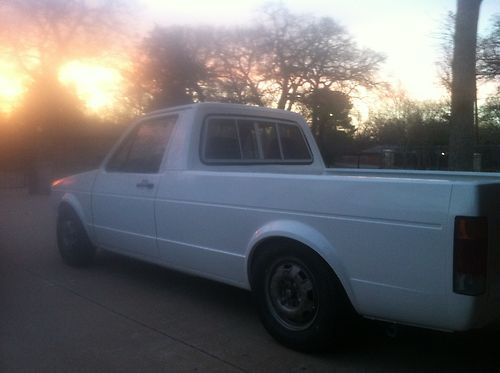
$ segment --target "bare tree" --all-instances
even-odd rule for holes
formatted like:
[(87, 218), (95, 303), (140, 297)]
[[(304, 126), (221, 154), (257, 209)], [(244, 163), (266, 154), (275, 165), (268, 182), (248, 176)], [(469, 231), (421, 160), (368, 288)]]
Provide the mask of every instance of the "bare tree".
[(58, 78), (59, 70), (63, 64), (72, 60), (87, 57), (101, 57), (113, 50), (113, 43), (121, 28), (120, 21), (122, 6), (118, 1), (112, 0), (91, 1), (81, 0), (10, 0), (0, 2), (0, 43), (3, 53), (16, 63), (18, 67), (30, 80), (30, 86), (22, 107), (17, 114), (19, 120), (26, 128), (26, 138), (31, 140), (30, 151), (32, 182), (33, 191), (47, 190), (47, 185), (40, 185), (37, 170), (40, 163), (47, 162), (53, 163), (57, 159), (62, 159), (60, 152), (66, 142), (62, 135), (81, 118), (81, 104), (74, 93), (61, 85)]
[(122, 15), (123, 5), (115, 0), (106, 0), (89, 2), (85, 0), (11, 0), (7, 2), (0, 2), (0, 22), (2, 26), (0, 33), (0, 40), (3, 46), (15, 59), (24, 72), (35, 78), (41, 73), (46, 75), (50, 72), (58, 69), (62, 63), (72, 59), (100, 55), (111, 49), (111, 37), (115, 37), (120, 26), (120, 19)]
[(262, 22), (260, 29), (265, 37), (263, 45), (265, 57), (264, 72), (271, 84), (276, 87), (277, 103), (278, 108), (290, 110), (295, 103), (302, 101), (305, 96), (316, 89), (327, 88), (348, 92), (358, 85), (369, 87), (376, 85), (375, 74), (384, 58), (379, 54), (367, 49), (359, 49), (348, 33), (331, 18), (317, 18), (304, 15), (299, 16), (292, 13), (286, 8), (281, 5), (269, 5), (264, 8)]
[(266, 78), (262, 73), (263, 55), (260, 47), (263, 43), (261, 30), (249, 27), (243, 28), (218, 30), (215, 35), (212, 54), (208, 64), (212, 79), (210, 84), (214, 89), (211, 96), (223, 101), (254, 104), (262, 106), (271, 104), (272, 100)]
[(239, 103), (266, 104), (266, 80), (258, 71), (262, 62), (259, 49), (260, 35), (253, 28), (217, 29), (209, 27), (173, 26), (165, 28), (156, 27), (142, 43), (140, 57), (136, 66), (136, 81), (145, 96), (149, 96), (150, 106), (156, 107), (210, 100)]
[(454, 41), (454, 48), (452, 65), (451, 126), (450, 146), (449, 169), (454, 170), (472, 170), (472, 157), (474, 145), (474, 104), (476, 93), (476, 62), (477, 28), (481, 0), (457, 0), (457, 8)]
[[(180, 95), (184, 95), (192, 101), (214, 100), (272, 106), (289, 110), (296, 104), (306, 104), (306, 97), (313, 92), (324, 88), (349, 93), (357, 86), (373, 87), (376, 83), (375, 75), (384, 57), (372, 51), (358, 48), (346, 31), (330, 18), (318, 18), (295, 15), (281, 5), (272, 5), (265, 8), (258, 22), (253, 27), (217, 29), (208, 30), (191, 27), (156, 28), (143, 44), (144, 59), (138, 67), (138, 71), (145, 76), (146, 90), (153, 96), (160, 98), (163, 92), (173, 89)], [(183, 63), (173, 63), (182, 56), (186, 56)], [(169, 100), (162, 99), (162, 104), (169, 104)], [(183, 82), (177, 85), (179, 78)]]
[(440, 82), (450, 95), (451, 94), (452, 78), (452, 74), (453, 46), (454, 31), (456, 22), (454, 13), (449, 11), (441, 26), (441, 30), (438, 37), (440, 44), (440, 60), (436, 62), (438, 69)]
[(206, 93), (204, 89), (208, 78), (208, 73), (206, 65), (207, 59), (207, 54), (211, 47), (213, 29), (197, 29), (181, 26), (173, 26), (168, 28), (156, 27), (142, 43), (141, 56), (137, 69), (135, 79), (138, 86), (151, 97), (150, 107), (156, 108), (190, 103), (194, 101), (204, 101)]
[(496, 80), (500, 79), (500, 15), (496, 15), (493, 21), (493, 25), (491, 33), (485, 37), (481, 39), (479, 44), (478, 59), (479, 60), (478, 71), (479, 75), (484, 78), (490, 80)]

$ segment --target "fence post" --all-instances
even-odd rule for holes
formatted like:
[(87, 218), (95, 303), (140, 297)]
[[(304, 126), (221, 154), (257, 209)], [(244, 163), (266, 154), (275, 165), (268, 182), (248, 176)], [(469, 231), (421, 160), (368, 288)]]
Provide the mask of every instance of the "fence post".
[(384, 158), (384, 168), (394, 168), (394, 151), (391, 149), (385, 149), (383, 150)]

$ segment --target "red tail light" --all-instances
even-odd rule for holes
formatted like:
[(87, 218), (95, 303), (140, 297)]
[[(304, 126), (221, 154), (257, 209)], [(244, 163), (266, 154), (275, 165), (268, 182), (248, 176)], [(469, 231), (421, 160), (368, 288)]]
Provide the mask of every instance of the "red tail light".
[(467, 295), (479, 295), (485, 292), (486, 288), (487, 257), (488, 245), (488, 222), (486, 217), (455, 217), (454, 246), (454, 292)]

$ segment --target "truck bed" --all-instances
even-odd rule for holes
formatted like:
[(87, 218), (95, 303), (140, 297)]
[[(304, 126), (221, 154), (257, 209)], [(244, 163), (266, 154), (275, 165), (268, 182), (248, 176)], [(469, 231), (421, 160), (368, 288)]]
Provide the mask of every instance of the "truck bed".
[(402, 179), (408, 179), (429, 180), (459, 182), (478, 184), (483, 184), (500, 183), (500, 173), (456, 172), (419, 170), (367, 169), (351, 169), (327, 168), (324, 172), (325, 175), (361, 177), (373, 177), (393, 179), (395, 178)]

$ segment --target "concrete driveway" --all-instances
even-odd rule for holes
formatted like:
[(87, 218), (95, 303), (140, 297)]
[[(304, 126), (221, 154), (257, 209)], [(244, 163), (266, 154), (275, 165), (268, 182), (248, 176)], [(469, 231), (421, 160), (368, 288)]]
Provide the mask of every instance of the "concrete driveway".
[(30, 196), (23, 190), (0, 191), (0, 372), (175, 372), (182, 371), (225, 372), (241, 371), (256, 372), (330, 372), (335, 371), (362, 372), (413, 371), (491, 371), (500, 368), (498, 348), (499, 327), (463, 334), (450, 334), (406, 328), (395, 338), (386, 337), (383, 324), (363, 321), (352, 334), (342, 349), (321, 355), (306, 355), (289, 350), (275, 343), (260, 324), (249, 293), (238, 289), (193, 277), (108, 253), (101, 253), (95, 265), (86, 269), (76, 269), (65, 266), (59, 258), (55, 243), (54, 216), (47, 196)]

